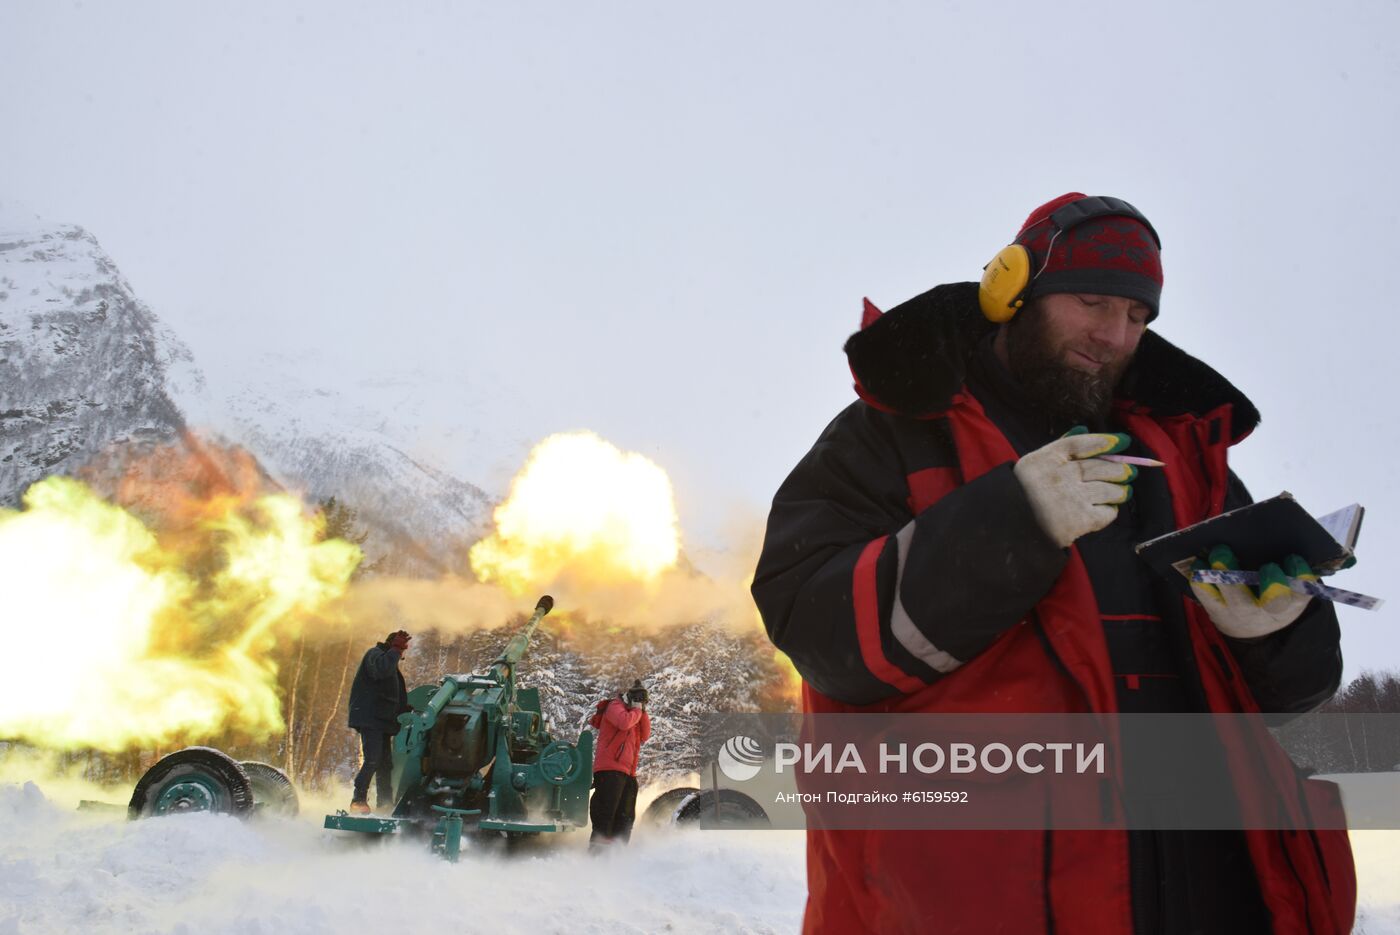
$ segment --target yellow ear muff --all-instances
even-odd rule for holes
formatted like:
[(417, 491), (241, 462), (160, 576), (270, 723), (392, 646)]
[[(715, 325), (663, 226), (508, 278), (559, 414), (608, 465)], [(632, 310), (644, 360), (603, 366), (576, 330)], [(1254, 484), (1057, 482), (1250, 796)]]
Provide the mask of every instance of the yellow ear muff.
[(1013, 244), (1004, 248), (985, 266), (978, 293), (980, 307), (985, 317), (991, 321), (1001, 323), (1011, 320), (1023, 303), (1023, 294), (1029, 286), (1031, 278), (1031, 257), (1029, 251), (1021, 244)]

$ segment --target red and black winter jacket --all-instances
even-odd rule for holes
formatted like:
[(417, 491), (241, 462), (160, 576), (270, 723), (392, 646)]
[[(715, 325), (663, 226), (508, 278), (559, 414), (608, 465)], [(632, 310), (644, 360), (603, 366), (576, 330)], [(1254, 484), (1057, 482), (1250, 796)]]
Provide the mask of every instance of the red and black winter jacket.
[[(967, 364), (992, 328), (978, 312), (975, 283), (941, 286), (882, 316), (872, 312), (846, 348), (861, 400), (838, 415), (776, 494), (752, 590), (770, 636), (804, 676), (804, 707), (811, 712), (1115, 712), (1120, 694), (1095, 590), (1079, 548), (1057, 549), (1039, 528), (1012, 468), (1018, 452), (967, 385)], [(812, 831), (808, 840), (809, 899), (804, 927), (810, 931), (1134, 932), (1129, 834), (1122, 831), (1012, 831)], [(1252, 430), (1259, 416), (1247, 399), (1212, 369), (1148, 331), (1121, 386), (1114, 420), (1166, 463), (1164, 491), (1175, 526), (1184, 526), (1222, 511), (1231, 482), (1225, 450)], [(1308, 611), (1315, 622), (1259, 647), (1228, 642), (1192, 601), (1168, 609), (1188, 633), (1182, 660), (1204, 711), (1257, 712), (1262, 698), (1301, 711), (1330, 695), (1341, 672), (1332, 611)], [(1349, 932), (1355, 901), (1354, 871), (1345, 831), (1248, 831), (1243, 835), (1275, 934)], [(1239, 787), (1279, 788), (1302, 829), (1308, 812), (1334, 824), (1340, 805), (1331, 784), (1301, 781), (1286, 754), (1263, 730), (1227, 750), (1228, 769)], [(1308, 662), (1290, 646), (1319, 632), (1332, 655)]]
[(615, 698), (601, 703), (589, 723), (598, 730), (594, 758), (594, 773), (612, 769), (635, 777), (639, 761), (640, 747), (649, 739), (651, 727), (649, 716), (645, 709), (631, 705), (621, 698)]

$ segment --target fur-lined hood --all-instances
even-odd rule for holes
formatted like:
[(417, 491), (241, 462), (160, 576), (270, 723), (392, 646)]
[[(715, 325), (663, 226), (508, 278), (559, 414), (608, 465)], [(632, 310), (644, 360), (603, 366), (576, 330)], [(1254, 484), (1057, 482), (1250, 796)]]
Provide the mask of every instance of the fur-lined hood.
[[(979, 342), (998, 327), (980, 314), (976, 282), (942, 284), (881, 314), (869, 304), (862, 329), (848, 339), (844, 348), (862, 398), (880, 407), (909, 416), (923, 416), (945, 411), (964, 384), (968, 360)], [(1212, 368), (1150, 331), (1145, 332), (1119, 389), (1119, 397), (1162, 418), (1184, 414), (1203, 416), (1227, 404), (1232, 406), (1230, 425), (1233, 444), (1249, 434), (1261, 420), (1257, 409), (1244, 394)]]

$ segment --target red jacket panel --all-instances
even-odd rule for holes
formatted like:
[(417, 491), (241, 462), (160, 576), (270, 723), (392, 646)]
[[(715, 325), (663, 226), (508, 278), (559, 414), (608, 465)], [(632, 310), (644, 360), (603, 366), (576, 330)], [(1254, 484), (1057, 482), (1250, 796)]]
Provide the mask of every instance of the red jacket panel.
[(650, 717), (644, 709), (628, 705), (620, 699), (612, 699), (604, 710), (598, 726), (599, 732), (595, 750), (593, 771), (614, 770), (635, 776), (637, 769), (641, 745), (650, 738)]

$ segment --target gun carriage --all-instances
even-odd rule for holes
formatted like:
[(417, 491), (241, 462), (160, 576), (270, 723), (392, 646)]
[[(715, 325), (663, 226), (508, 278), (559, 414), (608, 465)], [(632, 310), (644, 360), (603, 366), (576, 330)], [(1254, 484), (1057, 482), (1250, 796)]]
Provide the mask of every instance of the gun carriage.
[(515, 685), (516, 668), (528, 649), (531, 636), (554, 603), (547, 595), (539, 601), (530, 620), (484, 673), (442, 676), (437, 685), (420, 686), (408, 694), (411, 711), (399, 716), (401, 727), (394, 741), (395, 808), (389, 816), (360, 816), (341, 811), (326, 817), (325, 828), (373, 834), (430, 833), (433, 848), (455, 861), (463, 832), (497, 833), (512, 836), (569, 830), (586, 824), (592, 776), (593, 733), (584, 731), (576, 744), (553, 737), (547, 729), (537, 689)]

